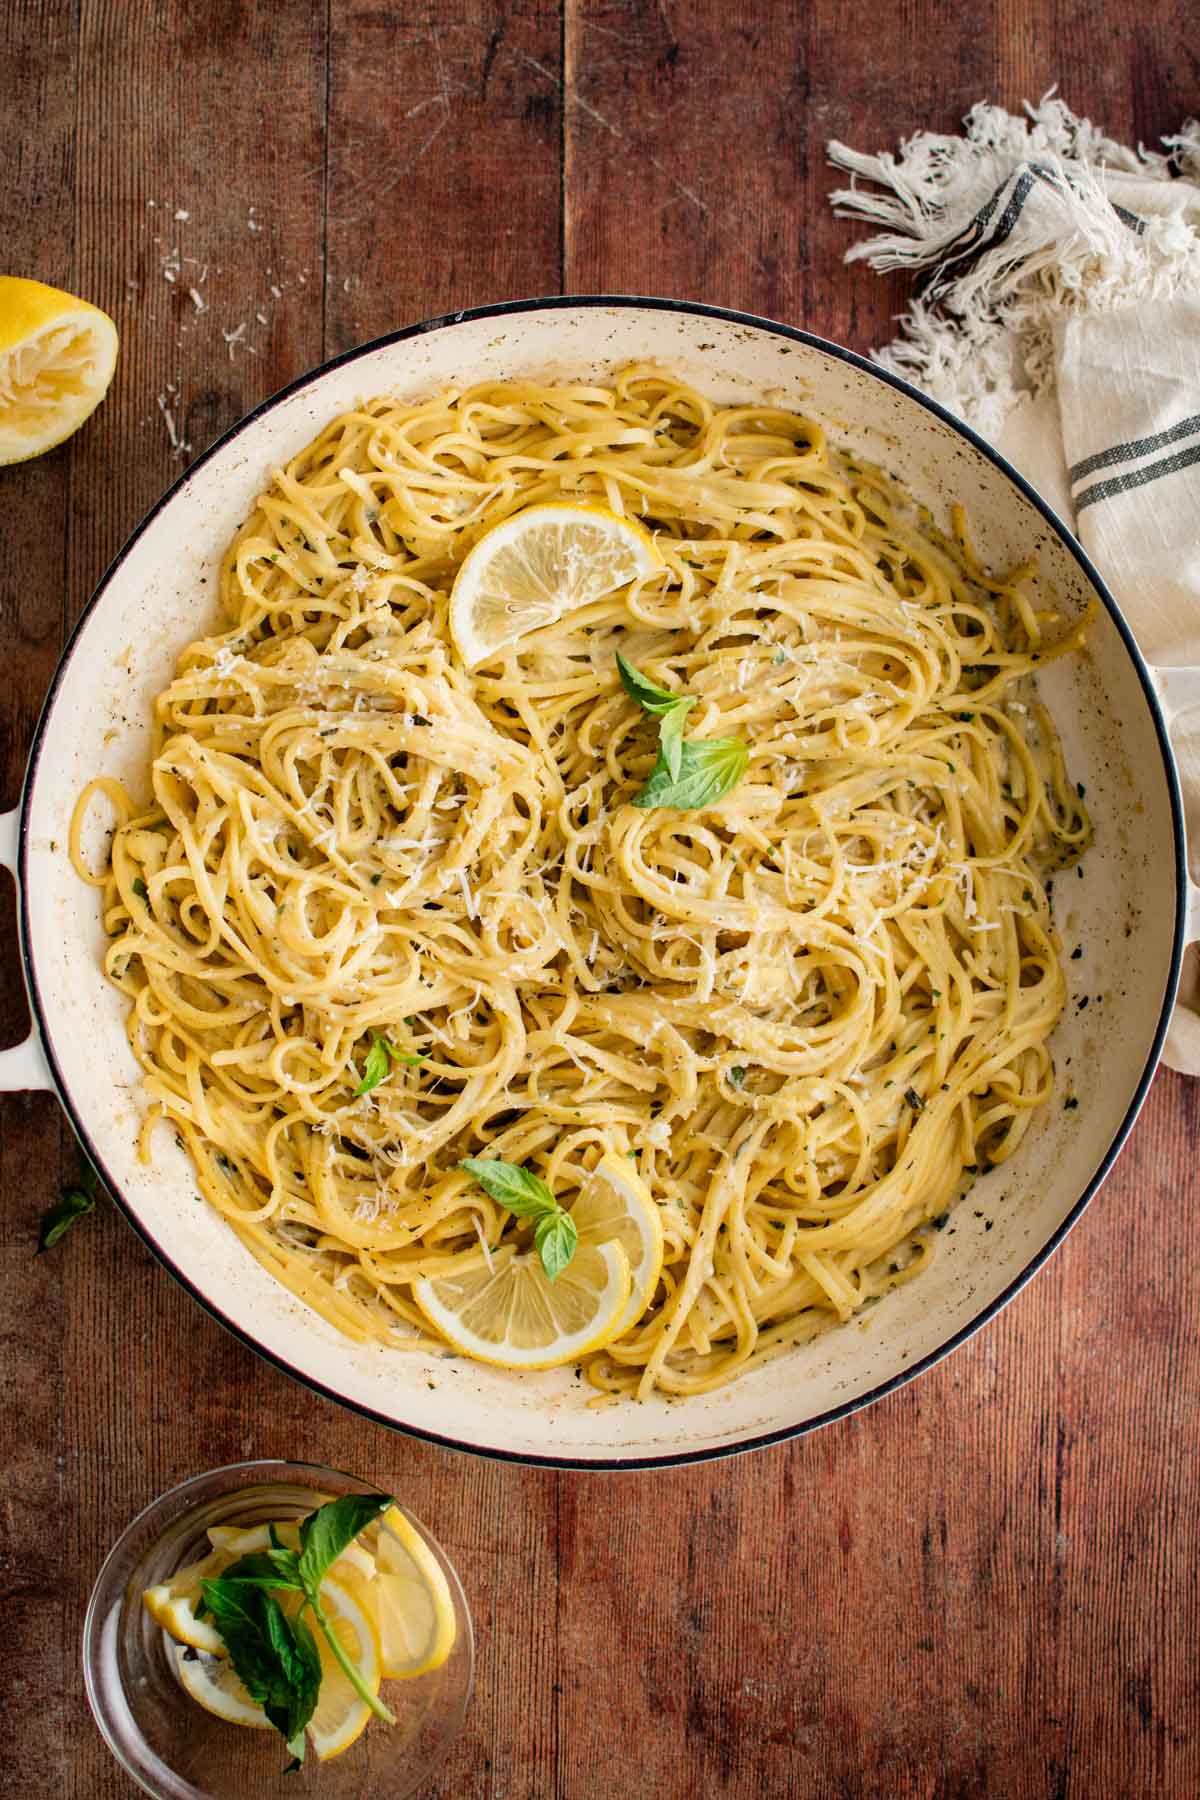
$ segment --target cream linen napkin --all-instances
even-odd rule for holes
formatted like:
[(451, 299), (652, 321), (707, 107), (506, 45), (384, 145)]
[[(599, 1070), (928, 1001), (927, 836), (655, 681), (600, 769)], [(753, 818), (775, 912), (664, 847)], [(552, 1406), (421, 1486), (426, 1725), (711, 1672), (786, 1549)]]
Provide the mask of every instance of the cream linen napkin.
[[(899, 155), (866, 156), (832, 142), (829, 159), (852, 174), (852, 186), (832, 195), (840, 215), (878, 225), (882, 233), (847, 253), (877, 269), (927, 270), (897, 341), (877, 354), (877, 361), (921, 387), (984, 434), (1026, 475), (1075, 530), (1113, 592), (1151, 665), (1200, 667), (1200, 124), (1190, 120), (1161, 153), (1123, 148), (1049, 95), (1023, 119), (984, 104), (971, 109), (961, 138), (924, 133), (902, 144)], [(1177, 1070), (1200, 1075), (1200, 953), (1191, 949), (1163, 1059)], [(1171, 733), (1183, 785), (1193, 877), (1200, 878), (1200, 709), (1174, 719)]]

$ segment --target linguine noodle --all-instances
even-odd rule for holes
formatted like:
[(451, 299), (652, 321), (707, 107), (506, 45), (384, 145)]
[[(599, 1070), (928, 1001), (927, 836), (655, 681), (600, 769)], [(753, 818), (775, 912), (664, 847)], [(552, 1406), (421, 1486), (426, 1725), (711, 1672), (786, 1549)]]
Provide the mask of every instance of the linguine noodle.
[[(1082, 633), (1035, 609), (1025, 569), (994, 577), (974, 560), (961, 523), (948, 541), (879, 477), (838, 459), (814, 422), (770, 404), (719, 407), (666, 371), (641, 365), (600, 386), (493, 383), (409, 405), (384, 396), (338, 418), (271, 482), (221, 565), (222, 629), (188, 647), (157, 703), (150, 800), (136, 802), (113, 780), (94, 781), (77, 805), (70, 853), (103, 893), (108, 974), (130, 999), (128, 1031), (155, 1118), (169, 1119), (193, 1160), (204, 1195), (277, 1279), (352, 1338), (402, 1344), (430, 1339), (412, 1282), (465, 1267), (529, 1232), (458, 1168), (471, 1155), (530, 1164), (567, 1205), (606, 1149), (630, 1154), (661, 1210), (667, 1257), (652, 1304), (625, 1337), (587, 1359), (586, 1376), (603, 1393), (700, 1393), (839, 1320), (927, 1264), (936, 1222), (980, 1169), (1009, 1159), (1054, 1085), (1047, 1040), (1067, 997), (1045, 880), (1087, 845), (1090, 827), (1031, 679), (1038, 663), (1078, 647)], [(531, 502), (568, 499), (598, 502), (654, 532), (663, 570), (526, 636), (468, 675), (448, 641), (448, 596), (458, 564), (484, 531)], [(630, 806), (655, 760), (655, 729), (618, 682), (617, 649), (655, 681), (695, 696), (688, 737), (742, 737), (749, 771), (719, 803), (698, 812)], [(109, 864), (91, 875), (80, 842), (86, 810), (100, 796), (118, 815)], [(356, 1098), (374, 1031), (414, 1058)]]

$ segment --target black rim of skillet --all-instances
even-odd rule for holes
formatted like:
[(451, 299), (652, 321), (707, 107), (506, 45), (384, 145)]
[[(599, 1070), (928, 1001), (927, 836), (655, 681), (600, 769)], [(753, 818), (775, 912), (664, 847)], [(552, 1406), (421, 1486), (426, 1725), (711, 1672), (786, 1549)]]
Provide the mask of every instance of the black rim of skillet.
[[(1178, 778), (1160, 706), (1145, 662), (1117, 605), (1082, 546), (1027, 480), (976, 432), (922, 392), (854, 352), (810, 332), (749, 313), (695, 302), (621, 294), (598, 294), (509, 301), (445, 314), (385, 335), (325, 362), (267, 398), (208, 447), (146, 514), (108, 568), (67, 640), (37, 723), (21, 796), (18, 847), (20, 947), (31, 1006), (57, 1095), (79, 1141), (124, 1217), (179, 1285), (234, 1337), (301, 1385), (374, 1422), (443, 1447), (522, 1465), (600, 1471), (642, 1470), (708, 1461), (800, 1437), (867, 1407), (913, 1380), (962, 1345), (1014, 1298), (1063, 1241), (1109, 1173), (1146, 1098), (1167, 1030), (1181, 967), (1186, 912), (1184, 827)], [(900, 392), (948, 426), (1008, 478), (1075, 559), (1107, 609), (1136, 670), (1155, 729), (1169, 795), (1175, 863), (1176, 914), (1170, 967), (1150, 1054), (1129, 1105), (1096, 1172), (1064, 1220), (1008, 1287), (939, 1347), (868, 1391), (805, 1421), (703, 1449), (599, 1458), (535, 1455), (475, 1444), (392, 1419), (302, 1372), (240, 1328), (171, 1261), (120, 1194), (69, 1095), (55, 1054), (48, 1008), (43, 1000), (30, 948), (28, 861), (29, 798), (35, 781), (54, 700), (84, 628), (133, 546), (194, 473), (265, 413), (324, 374), (382, 348), (462, 323), (570, 308), (621, 308), (698, 316), (757, 330), (806, 346), (849, 365)]]

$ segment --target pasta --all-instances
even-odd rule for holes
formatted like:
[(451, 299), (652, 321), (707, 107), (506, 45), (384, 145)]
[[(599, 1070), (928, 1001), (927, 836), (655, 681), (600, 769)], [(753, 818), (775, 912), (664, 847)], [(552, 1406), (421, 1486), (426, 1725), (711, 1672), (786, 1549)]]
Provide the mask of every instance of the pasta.
[[(980, 1169), (1011, 1158), (1055, 1081), (1048, 1039), (1067, 997), (1046, 882), (1087, 847), (1091, 827), (1033, 680), (1038, 664), (1076, 649), (1083, 636), (1034, 604), (1026, 568), (996, 576), (975, 559), (960, 515), (947, 539), (880, 476), (838, 457), (816, 423), (774, 405), (718, 406), (662, 368), (635, 365), (602, 386), (497, 382), (407, 405), (383, 396), (336, 419), (270, 483), (220, 566), (221, 629), (187, 647), (157, 704), (149, 799), (102, 779), (79, 799), (70, 847), (80, 873), (102, 888), (108, 974), (129, 998), (128, 1028), (154, 1121), (168, 1119), (193, 1160), (201, 1189), (255, 1256), (294, 1293), (357, 1341), (429, 1342), (413, 1281), (466, 1265), (529, 1232), (458, 1168), (464, 1157), (498, 1157), (536, 1169), (567, 1205), (605, 1150), (630, 1154), (661, 1210), (667, 1257), (651, 1306), (624, 1337), (587, 1359), (585, 1376), (601, 1396), (702, 1393), (837, 1321), (927, 1265), (940, 1219)], [(448, 593), (464, 553), (490, 527), (533, 501), (592, 500), (653, 530), (663, 569), (526, 636), (467, 674), (448, 642)], [(740, 736), (750, 749), (747, 773), (716, 805), (693, 811), (630, 806), (655, 761), (654, 725), (621, 690), (615, 652), (693, 696), (689, 737)], [(101, 799), (117, 813), (109, 862), (91, 874), (82, 847), (87, 810)], [(356, 1096), (375, 1032), (413, 1058)]]

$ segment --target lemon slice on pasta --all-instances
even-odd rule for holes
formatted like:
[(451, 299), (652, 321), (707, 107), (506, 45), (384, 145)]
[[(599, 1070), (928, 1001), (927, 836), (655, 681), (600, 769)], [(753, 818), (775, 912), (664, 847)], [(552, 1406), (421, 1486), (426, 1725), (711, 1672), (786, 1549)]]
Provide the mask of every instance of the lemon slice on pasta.
[(625, 1312), (631, 1291), (630, 1264), (621, 1244), (614, 1239), (598, 1244), (579, 1245), (568, 1264), (553, 1283), (547, 1278), (538, 1255), (504, 1247), (441, 1278), (426, 1277), (413, 1284), (414, 1299), (436, 1330), (457, 1349), (481, 1362), (517, 1369), (540, 1369), (567, 1363), (612, 1341)]
[(469, 669), (526, 634), (558, 620), (663, 567), (662, 559), (649, 534), (640, 526), (597, 505), (550, 503), (526, 507), (489, 530), (466, 556), (458, 572), (451, 595), (450, 628), (453, 643)]
[(637, 1322), (652, 1298), (662, 1270), (664, 1241), (659, 1208), (629, 1158), (609, 1151), (600, 1161), (570, 1208), (581, 1246), (614, 1240), (621, 1244), (630, 1266), (631, 1292), (610, 1342), (622, 1335)]
[(118, 335), (112, 319), (91, 303), (34, 280), (0, 275), (0, 465), (28, 460), (60, 444), (78, 428), (102, 400), (110, 384), (117, 359)]

